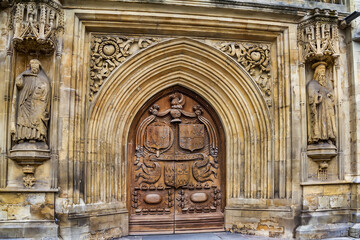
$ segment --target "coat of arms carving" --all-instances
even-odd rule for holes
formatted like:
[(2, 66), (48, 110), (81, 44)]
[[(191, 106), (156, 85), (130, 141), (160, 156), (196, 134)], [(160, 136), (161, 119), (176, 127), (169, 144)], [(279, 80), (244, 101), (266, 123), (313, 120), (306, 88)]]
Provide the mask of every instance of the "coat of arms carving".
[(205, 146), (205, 129), (203, 124), (179, 124), (179, 144), (181, 148), (192, 151), (196, 150), (201, 149)]

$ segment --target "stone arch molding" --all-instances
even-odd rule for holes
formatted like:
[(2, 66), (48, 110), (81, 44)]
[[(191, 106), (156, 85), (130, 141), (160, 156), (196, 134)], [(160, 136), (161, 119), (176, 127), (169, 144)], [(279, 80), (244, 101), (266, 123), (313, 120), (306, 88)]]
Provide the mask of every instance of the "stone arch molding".
[[(271, 198), (272, 187), (268, 164), (272, 161), (272, 130), (269, 112), (261, 92), (256, 83), (244, 69), (232, 59), (220, 51), (205, 44), (197, 41), (185, 38), (179, 38), (166, 41), (153, 45), (133, 56), (111, 74), (92, 103), (88, 120), (87, 137), (87, 162), (86, 171), (85, 194), (87, 203), (115, 201), (126, 202), (127, 170), (127, 164), (126, 153), (129, 130), (134, 117), (143, 105), (155, 94), (170, 87), (177, 85), (190, 89), (211, 104), (221, 119), (226, 137), (226, 186), (227, 200), (234, 198)], [(104, 183), (99, 185), (94, 184), (98, 182)]]

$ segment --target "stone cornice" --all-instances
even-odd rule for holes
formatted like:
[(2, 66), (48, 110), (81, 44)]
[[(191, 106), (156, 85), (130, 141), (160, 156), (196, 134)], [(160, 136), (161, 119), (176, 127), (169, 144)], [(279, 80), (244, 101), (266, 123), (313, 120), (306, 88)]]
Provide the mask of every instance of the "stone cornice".
[[(340, 13), (348, 14), (347, 6), (339, 4), (334, 4), (311, 1), (303, 2), (305, 1), (292, 1), (291, 3), (283, 1), (272, 0), (267, 2), (259, 0), (247, 0), (243, 1), (237, 0), (223, 0), (219, 1), (201, 0), (189, 0), (185, 1), (181, 0), (168, 0), (158, 1), (154, 0), (150, 1), (138, 0), (103, 0), (101, 6), (102, 8), (106, 8), (109, 3), (112, 7), (117, 4), (136, 4), (159, 5), (164, 5), (197, 7), (232, 9), (249, 11), (267, 12), (275, 14), (281, 13), (285, 15), (294, 15), (303, 16), (306, 11), (316, 8), (321, 8), (333, 10), (336, 10)], [(84, 1), (70, 0), (62, 0), (61, 2), (65, 8), (91, 8), (94, 6), (100, 6), (98, 1), (87, 1), (85, 6)]]

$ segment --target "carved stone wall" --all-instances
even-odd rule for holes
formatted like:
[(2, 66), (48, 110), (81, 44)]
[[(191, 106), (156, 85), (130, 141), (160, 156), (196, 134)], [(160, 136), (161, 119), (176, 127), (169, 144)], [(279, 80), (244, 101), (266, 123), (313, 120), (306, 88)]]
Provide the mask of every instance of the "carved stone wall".
[[(338, 29), (338, 21), (347, 15), (350, 8), (341, 1), (290, 1), (284, 7), (284, 1), (272, 1), (272, 5), (264, 1), (175, 1), (165, 0), (160, 2), (128, 1), (88, 1), (86, 7), (74, 0), (29, 1), (9, 1), (0, 11), (0, 104), (0, 151), (0, 237), (12, 237), (20, 231), (24, 236), (37, 238), (48, 236), (66, 239), (89, 239), (112, 238), (127, 235), (129, 230), (129, 203), (140, 196), (130, 192), (129, 164), (134, 162), (128, 156), (128, 149), (133, 143), (129, 135), (133, 121), (153, 97), (175, 86), (192, 92), (209, 104), (219, 118), (224, 133), (225, 181), (221, 196), (224, 201), (225, 230), (269, 237), (297, 238), (302, 239), (346, 236), (350, 233), (357, 238), (358, 208), (358, 118), (356, 56), (357, 43), (353, 43), (344, 30)], [(12, 146), (10, 127), (11, 106), (16, 77), (28, 69), (27, 63), (34, 58), (39, 59), (51, 85), (48, 137), (49, 159), (35, 169), (35, 185), (25, 190), (23, 183), (23, 168), (9, 157)], [(322, 98), (333, 101), (331, 105), (337, 132), (329, 138), (336, 149), (324, 149), (335, 155), (320, 153), (310, 147), (308, 129), (309, 92), (306, 85), (313, 80), (320, 83), (315, 76), (316, 65), (325, 65), (325, 79), (331, 85), (317, 90), (323, 90)], [(307, 14), (307, 9), (320, 7)], [(219, 196), (214, 190), (214, 203)]]

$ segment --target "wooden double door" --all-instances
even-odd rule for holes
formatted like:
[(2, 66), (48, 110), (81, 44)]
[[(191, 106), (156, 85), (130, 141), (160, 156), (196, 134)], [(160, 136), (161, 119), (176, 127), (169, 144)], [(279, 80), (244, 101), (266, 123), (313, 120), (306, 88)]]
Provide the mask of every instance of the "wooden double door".
[(220, 122), (215, 113), (201, 98), (182, 88), (174, 88), (166, 91), (154, 98), (149, 105), (144, 107), (137, 116), (130, 133), (128, 154), (131, 161), (129, 179), (131, 183), (129, 195), (130, 220), (129, 224), (130, 234), (148, 234), (190, 232), (219, 231), (224, 230), (224, 188), (222, 183), (224, 176), (224, 140)]

